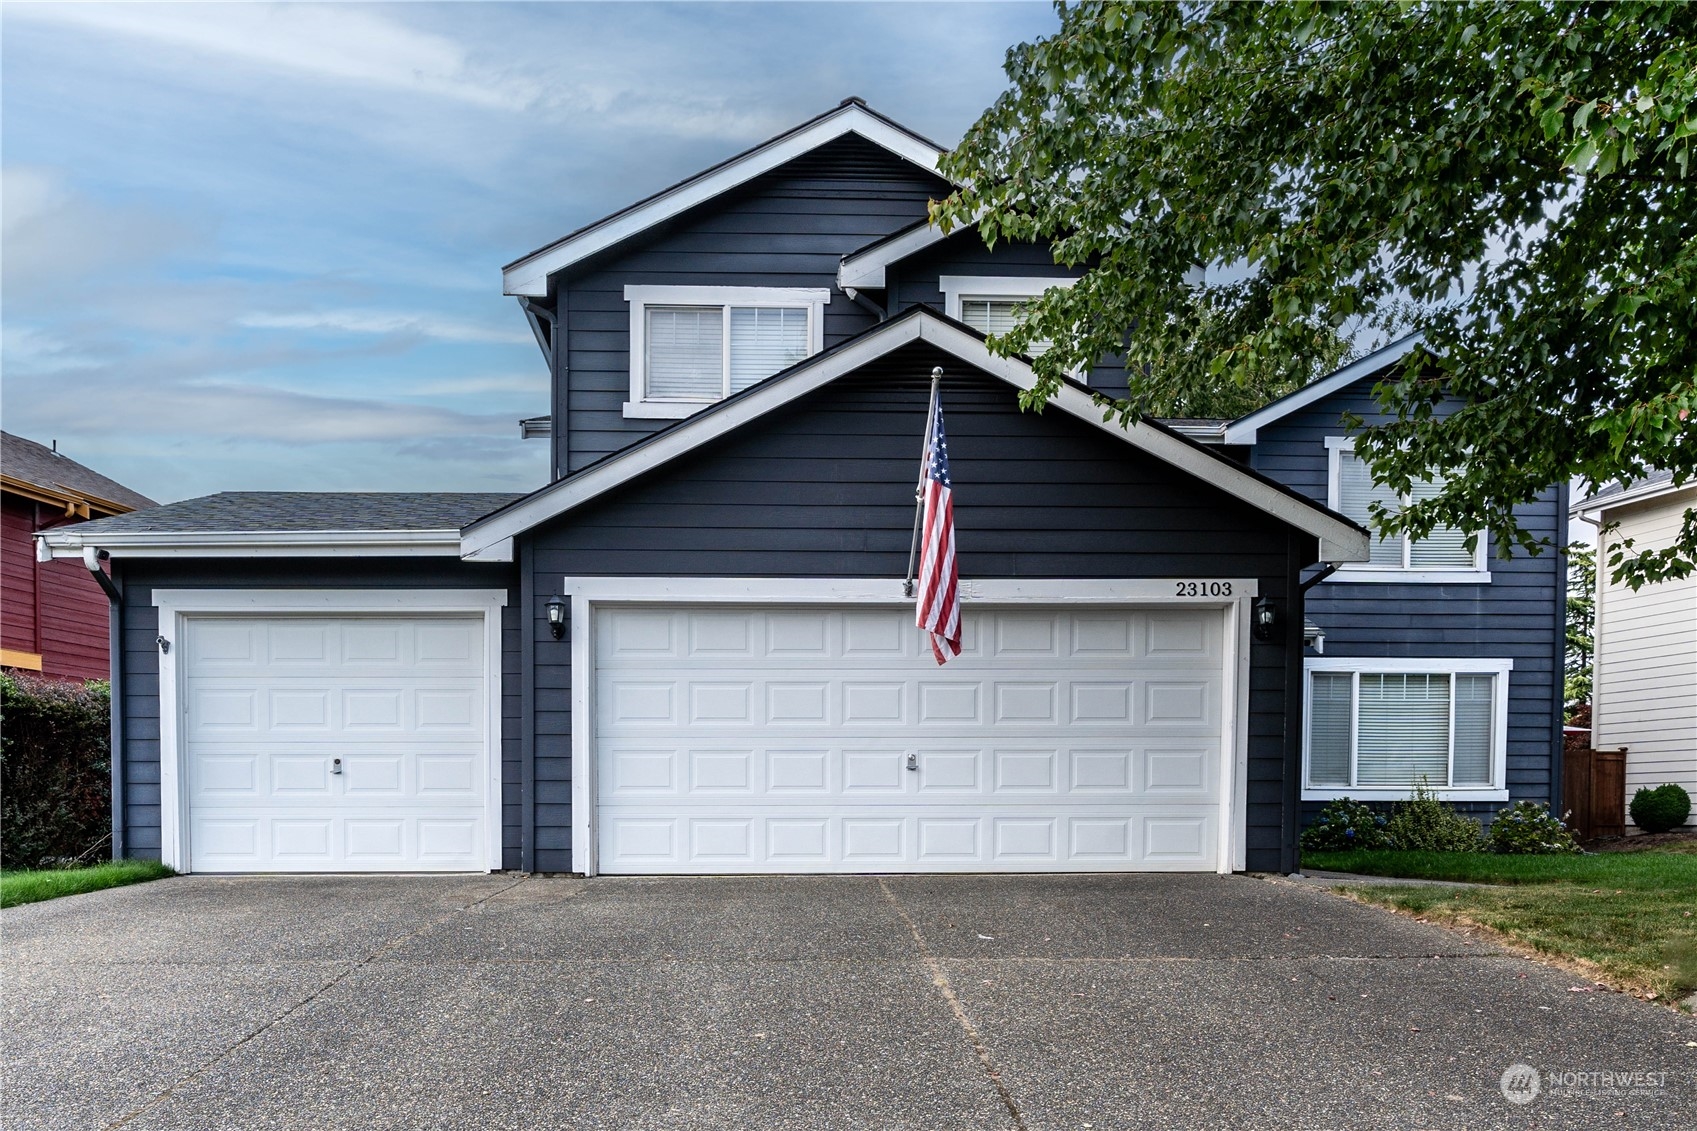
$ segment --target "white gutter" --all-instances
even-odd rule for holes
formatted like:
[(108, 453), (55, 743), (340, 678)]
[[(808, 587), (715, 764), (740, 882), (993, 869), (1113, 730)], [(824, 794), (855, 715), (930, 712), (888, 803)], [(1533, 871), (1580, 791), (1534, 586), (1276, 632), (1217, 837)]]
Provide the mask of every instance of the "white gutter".
[(89, 532), (85, 538), (82, 525), (36, 534), (38, 560), (81, 559), (91, 549), (105, 550), (111, 557), (138, 558), (198, 557), (226, 558), (366, 556), (460, 556), (460, 538), (458, 529), (426, 530), (306, 531)]

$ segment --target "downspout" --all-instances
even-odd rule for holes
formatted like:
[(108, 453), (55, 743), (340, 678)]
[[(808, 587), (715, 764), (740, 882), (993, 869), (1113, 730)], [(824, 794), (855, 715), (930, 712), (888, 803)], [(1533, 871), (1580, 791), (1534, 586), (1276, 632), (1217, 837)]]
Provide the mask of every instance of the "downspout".
[(843, 293), (854, 302), (872, 314), (881, 323), (887, 321), (889, 316), (886, 308), (869, 299), (857, 288), (849, 287), (843, 289)]
[(91, 545), (83, 548), (83, 563), (108, 597), (110, 606), (109, 615), (110, 751), (112, 844), (112, 859), (117, 860), (125, 859), (125, 754), (123, 732), (123, 665), (122, 638), (123, 596), (120, 589), (101, 567), (100, 560), (103, 553)]
[(567, 292), (562, 288), (558, 293), (554, 310), (530, 297), (520, 299), (526, 314), (548, 326), (548, 362), (550, 374), (550, 482), (560, 479), (568, 462), (569, 430), (566, 414), (570, 409), (565, 387), (568, 354), (562, 344), (566, 329)]

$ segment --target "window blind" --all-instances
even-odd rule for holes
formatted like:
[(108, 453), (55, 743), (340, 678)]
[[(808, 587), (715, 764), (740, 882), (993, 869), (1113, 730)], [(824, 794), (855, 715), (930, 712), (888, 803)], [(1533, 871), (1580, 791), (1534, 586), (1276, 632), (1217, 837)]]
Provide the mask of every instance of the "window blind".
[(659, 306), (646, 310), (646, 389), (648, 397), (659, 400), (714, 401), (724, 396), (723, 363), (723, 307)]
[(1494, 679), (1487, 674), (1458, 674), (1455, 678), (1455, 720), (1453, 785), (1489, 785), (1491, 777)]
[[(1435, 526), (1426, 537), (1413, 541), (1409, 549), (1409, 565), (1414, 568), (1472, 568), (1476, 561), (1474, 552), (1467, 547), (1467, 536), (1465, 532), (1449, 526)], [(1442, 489), (1442, 484), (1437, 482), (1414, 483), (1410, 493), (1411, 503), (1436, 496)]]
[(730, 392), (739, 391), (806, 358), (808, 354), (808, 311), (803, 308), (731, 308), (730, 316)]
[[(1400, 505), (1399, 495), (1373, 480), (1366, 462), (1350, 451), (1339, 451), (1339, 500), (1341, 513), (1368, 528), (1373, 529), (1371, 505), (1378, 502), (1394, 512)], [(1403, 563), (1403, 540), (1399, 537), (1375, 538), (1371, 546), (1369, 564), (1376, 566), (1402, 567)]]
[[(1011, 332), (1021, 321), (1021, 310), (1027, 300), (1021, 298), (995, 299), (963, 297), (961, 301), (961, 320), (967, 325), (988, 335), (1001, 335)], [(1027, 350), (1028, 355), (1035, 356), (1047, 350), (1051, 344), (1048, 340), (1039, 340), (1032, 343)]]
[(1362, 673), (1359, 677), (1357, 749), (1357, 785), (1409, 786), (1425, 777), (1434, 787), (1449, 784), (1450, 676), (1446, 673)]
[(1315, 672), (1311, 678), (1310, 730), (1310, 783), (1317, 786), (1350, 786), (1351, 782), (1351, 756), (1353, 741), (1353, 675), (1347, 672)]

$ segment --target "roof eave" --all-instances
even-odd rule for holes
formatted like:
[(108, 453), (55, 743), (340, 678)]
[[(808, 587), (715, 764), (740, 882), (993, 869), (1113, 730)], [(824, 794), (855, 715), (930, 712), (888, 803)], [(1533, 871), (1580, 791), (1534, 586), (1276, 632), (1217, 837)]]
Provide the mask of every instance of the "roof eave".
[(1411, 334), (1312, 382), (1226, 425), (1222, 441), (1229, 445), (1252, 445), (1256, 443), (1258, 430), (1353, 383), (1378, 372), (1399, 361), (1424, 344), (1423, 336)]
[(363, 556), (461, 556), (458, 529), (329, 531), (209, 531), (177, 532), (159, 531), (101, 532), (74, 525), (35, 535), (52, 559), (82, 558), (85, 548), (96, 548), (115, 558), (157, 558), (180, 557), (233, 558)]
[(1697, 480), (1690, 480), (1676, 485), (1672, 479), (1625, 490), (1620, 493), (1600, 499), (1588, 498), (1572, 505), (1569, 509), (1570, 515), (1592, 521), (1597, 521), (1593, 516), (1627, 505), (1651, 501), (1660, 497), (1690, 491), (1697, 491)]

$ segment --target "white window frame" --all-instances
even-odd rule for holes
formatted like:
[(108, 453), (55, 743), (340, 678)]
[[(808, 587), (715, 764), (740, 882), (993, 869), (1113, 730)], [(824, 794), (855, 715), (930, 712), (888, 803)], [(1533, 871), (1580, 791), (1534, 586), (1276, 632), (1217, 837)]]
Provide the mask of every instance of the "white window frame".
[(623, 406), (623, 417), (637, 419), (683, 419), (722, 399), (695, 401), (655, 399), (647, 396), (646, 351), (646, 312), (650, 306), (720, 306), (727, 322), (722, 337), (725, 371), (729, 373), (729, 308), (805, 309), (808, 313), (808, 356), (823, 350), (823, 312), (831, 297), (829, 288), (716, 287), (659, 285), (627, 285), (623, 291), (629, 306), (629, 349), (630, 398)]
[(507, 591), (496, 589), (158, 589), (153, 592), (162, 651), (158, 666), (161, 862), (179, 871), (192, 871), (192, 847), (189, 843), (180, 688), (185, 650), (177, 646), (186, 637), (186, 620), (202, 616), (240, 616), (263, 617), (290, 615), (342, 616), (455, 614), (482, 617), (484, 630), (485, 752), (487, 779), (485, 810), (486, 838), (481, 850), (487, 872), (501, 871), (503, 834), (502, 619), (500, 611), (507, 603)]
[(1036, 298), (1052, 287), (1070, 288), (1078, 282), (1076, 278), (1064, 277), (956, 276), (944, 275), (939, 278), (939, 286), (944, 296), (945, 314), (958, 322), (963, 322), (962, 311), (963, 300), (1004, 300), (1010, 298)]
[[(1401, 584), (1489, 584), (1492, 578), (1485, 561), (1487, 537), (1482, 532), (1476, 536), (1473, 552), (1474, 564), (1469, 567), (1439, 568), (1414, 568), (1407, 565), (1413, 539), (1401, 535), (1404, 565), (1377, 565), (1366, 562), (1350, 563), (1342, 566), (1327, 579), (1328, 583), (1353, 582)], [(1352, 437), (1328, 436), (1325, 440), (1328, 468), (1328, 507), (1341, 513), (1341, 453), (1354, 453), (1355, 441)]]
[[(1406, 800), (1414, 786), (1339, 787), (1311, 785), (1312, 711), (1313, 675), (1317, 672), (1361, 674), (1451, 674), (1452, 690), (1450, 701), (1450, 760), (1453, 768), (1455, 712), (1454, 675), (1492, 675), (1492, 710), (1491, 786), (1487, 787), (1432, 786), (1433, 794), (1447, 801), (1506, 801), (1509, 797), (1506, 781), (1506, 767), (1509, 683), (1514, 660), (1502, 658), (1365, 658), (1323, 657), (1304, 660), (1303, 699), (1302, 800), (1330, 800), (1347, 797), (1359, 801)], [(1354, 725), (1352, 721), (1351, 778), (1355, 777)], [(1351, 700), (1359, 713), (1359, 679)]]

